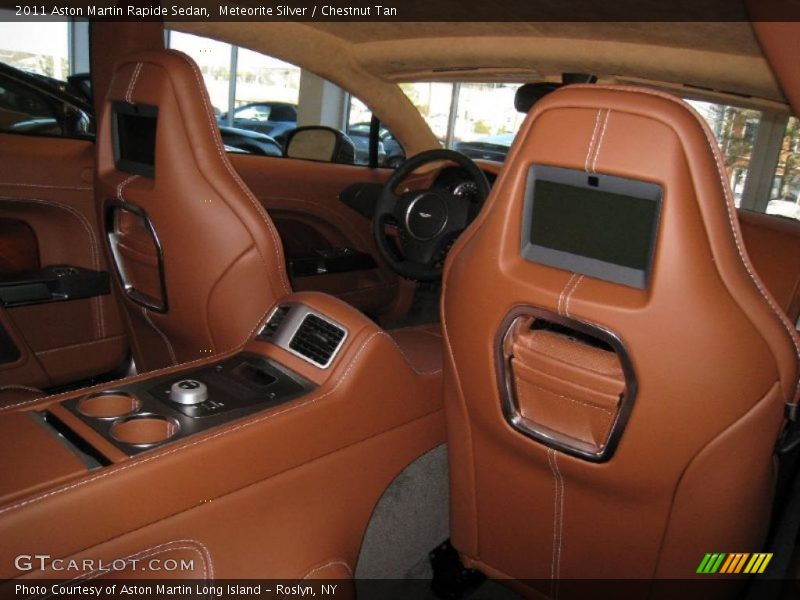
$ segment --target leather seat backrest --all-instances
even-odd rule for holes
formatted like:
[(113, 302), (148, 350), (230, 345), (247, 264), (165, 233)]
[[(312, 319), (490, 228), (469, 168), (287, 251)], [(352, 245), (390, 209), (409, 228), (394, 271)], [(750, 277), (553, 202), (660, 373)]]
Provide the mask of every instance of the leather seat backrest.
[[(116, 238), (116, 253), (125, 273), (127, 286), (158, 302), (137, 302), (141, 295), (122, 293), (138, 369), (142, 371), (223, 351), (243, 343), (250, 337), (275, 301), (290, 291), (280, 239), (269, 216), (232, 167), (226, 155), (202, 76), (195, 62), (177, 51), (149, 51), (132, 55), (117, 64), (103, 110), (98, 135), (98, 201), (104, 222), (109, 222), (109, 204), (121, 201), (146, 214), (159, 244), (155, 243), (141, 214), (119, 209), (108, 226)], [(141, 174), (115, 159), (118, 112), (132, 111), (157, 111), (153, 174)], [(133, 137), (143, 143), (145, 132), (132, 129)], [(158, 298), (162, 275), (166, 298)], [(165, 312), (147, 306), (162, 303), (168, 308)]]
[[(794, 330), (755, 273), (745, 252), (723, 166), (712, 133), (692, 109), (673, 96), (639, 88), (577, 85), (559, 89), (537, 103), (520, 130), (503, 171), (475, 224), (456, 242), (446, 265), (442, 308), (447, 350), (445, 388), (451, 468), (452, 541), (467, 562), (497, 576), (533, 579), (576, 577), (692, 577), (705, 551), (754, 551), (763, 540), (773, 486), (773, 448), (782, 424), (784, 403), (794, 400), (798, 392), (798, 348)], [(504, 413), (503, 332), (509, 313), (527, 306), (568, 322), (590, 324), (618, 339), (638, 389), (626, 389), (633, 404), (614, 453), (604, 462), (587, 461), (517, 431)], [(650, 279), (645, 288), (637, 288), (563, 270), (523, 258), (520, 245), (530, 165), (545, 165), (648, 182), (661, 186), (663, 195)], [(537, 374), (538, 365), (524, 365), (533, 395), (549, 393), (531, 417), (571, 427), (587, 410), (612, 411), (602, 404), (616, 400), (624, 370), (611, 355), (567, 337), (530, 330), (530, 320), (519, 325), (526, 340), (518, 356), (534, 356), (543, 347), (552, 353), (544, 358), (564, 373), (578, 365), (585, 381), (601, 382), (605, 390), (596, 402), (579, 380), (560, 381)], [(586, 418), (586, 430), (570, 434), (602, 437), (601, 419)]]

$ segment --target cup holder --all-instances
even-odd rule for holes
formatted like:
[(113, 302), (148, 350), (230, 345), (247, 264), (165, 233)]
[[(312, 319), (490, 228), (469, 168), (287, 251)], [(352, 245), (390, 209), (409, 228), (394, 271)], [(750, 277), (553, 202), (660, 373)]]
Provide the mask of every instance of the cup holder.
[(142, 403), (138, 398), (127, 393), (114, 391), (91, 395), (81, 399), (77, 404), (76, 408), (79, 413), (90, 418), (105, 419), (112, 419), (128, 415), (137, 412), (141, 407)]
[(110, 429), (110, 435), (115, 441), (135, 446), (148, 447), (165, 441), (176, 435), (180, 428), (179, 422), (157, 414), (143, 413), (121, 418), (114, 422)]

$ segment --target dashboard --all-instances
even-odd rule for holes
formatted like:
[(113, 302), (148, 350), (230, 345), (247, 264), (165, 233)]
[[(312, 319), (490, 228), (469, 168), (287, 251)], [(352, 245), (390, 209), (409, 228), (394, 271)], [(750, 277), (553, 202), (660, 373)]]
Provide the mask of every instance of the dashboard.
[[(442, 189), (456, 196), (466, 199), (472, 205), (471, 217), (475, 217), (482, 207), (483, 203), (479, 201), (477, 187), (467, 171), (460, 167), (450, 166), (441, 169), (436, 175), (430, 187)], [(369, 182), (357, 182), (345, 188), (339, 196), (339, 200), (366, 218), (371, 219), (373, 214), (373, 210), (384, 184)], [(503, 165), (492, 161), (476, 160), (475, 162), (484, 173), (491, 188), (494, 184)]]

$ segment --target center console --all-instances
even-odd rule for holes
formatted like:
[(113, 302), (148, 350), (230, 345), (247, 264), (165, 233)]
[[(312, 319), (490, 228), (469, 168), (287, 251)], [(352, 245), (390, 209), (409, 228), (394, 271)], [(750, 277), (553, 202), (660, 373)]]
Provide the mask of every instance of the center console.
[(292, 400), (314, 389), (316, 385), (277, 363), (254, 354), (244, 352), (225, 360), (175, 374), (141, 381), (66, 401), (64, 407), (126, 454), (130, 456), (152, 449), (166, 442), (180, 439)]
[[(127, 456), (132, 456), (249, 415), (278, 406), (311, 392), (317, 387), (315, 383), (274, 360), (252, 352), (241, 352), (229, 358), (167, 375), (149, 378), (66, 400), (61, 406)], [(333, 362), (348, 336), (347, 328), (319, 311), (300, 303), (286, 303), (275, 308), (256, 339), (269, 342), (319, 369), (327, 369)], [(56, 413), (47, 411), (44, 420), (68, 438), (69, 428)]]
[[(326, 294), (296, 292), (273, 310), (262, 329), (240, 348), (190, 363), (32, 402), (0, 411), (0, 539), (0, 578), (18, 577), (12, 558), (35, 541), (37, 551), (66, 557), (110, 539), (120, 539), (102, 551), (124, 557), (176, 537), (167, 530), (174, 521), (194, 537), (241, 559), (229, 563), (245, 567), (225, 573), (230, 576), (261, 576), (261, 567), (245, 560), (250, 551), (245, 543), (232, 548), (227, 541), (234, 530), (240, 543), (253, 533), (252, 518), (269, 524), (270, 545), (258, 540), (259, 553), (277, 551), (297, 541), (296, 531), (306, 526), (291, 519), (314, 520), (314, 534), (324, 540), (334, 507), (349, 507), (337, 518), (363, 523), (388, 482), (410, 461), (445, 439), (438, 371), (421, 368), (412, 361), (415, 346), (387, 334), (356, 309)], [(334, 536), (344, 555), (361, 541), (361, 527), (352, 527), (352, 536)], [(52, 523), (87, 523), (86, 527), (70, 528), (69, 535), (51, 535)], [(314, 551), (306, 558), (310, 564), (328, 557)], [(301, 553), (326, 546), (321, 544), (302, 544)], [(262, 511), (263, 499), (269, 497), (270, 511)], [(271, 555), (269, 564), (279, 564), (281, 557)], [(352, 490), (359, 489), (358, 502), (352, 502)]]

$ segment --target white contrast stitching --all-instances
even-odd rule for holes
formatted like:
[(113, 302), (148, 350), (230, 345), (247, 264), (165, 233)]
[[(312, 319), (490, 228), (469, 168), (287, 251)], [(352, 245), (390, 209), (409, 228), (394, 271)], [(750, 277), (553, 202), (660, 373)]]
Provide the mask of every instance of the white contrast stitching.
[(557, 305), (557, 310), (558, 314), (562, 314), (562, 304), (565, 293), (568, 287), (569, 287), (573, 280), (577, 275), (576, 273), (572, 273), (570, 277), (567, 281), (562, 289), (561, 293), (560, 293)]
[[(176, 364), (168, 367), (163, 367), (150, 371), (129, 376), (125, 376), (114, 379), (92, 386), (85, 388), (81, 391), (89, 393), (100, 388), (105, 388), (121, 381), (126, 381), (135, 382), (154, 377), (166, 373), (173, 373), (176, 371)], [(6, 406), (0, 405), (0, 413), (11, 409), (33, 404), (46, 403), (50, 404), (61, 398), (75, 394), (75, 390), (71, 390), (66, 392), (25, 401)], [(231, 350), (224, 352), (215, 356), (215, 360), (222, 360), (234, 355), (244, 347), (250, 339), (250, 338)], [(198, 363), (211, 363), (210, 357), (202, 357), (177, 365), (181, 368), (185, 368)], [(272, 310), (280, 303), (277, 301), (268, 309), (266, 314), (271, 314)], [(251, 331), (251, 336), (259, 326), (261, 322)]]
[(35, 388), (29, 386), (19, 385), (11, 384), (13, 385), (6, 385), (0, 386), (0, 391), (13, 390), (31, 391), (32, 392), (43, 393), (41, 389)]
[[(168, 542), (143, 550), (120, 559), (125, 561), (138, 560), (159, 555), (171, 550), (190, 550), (198, 554), (201, 560), (203, 575), (203, 580), (213, 580), (214, 576), (213, 561), (210, 552), (206, 546), (197, 540), (191, 539), (183, 539)], [(77, 576), (71, 579), (70, 583), (81, 581), (87, 581), (95, 579), (111, 572), (111, 569), (97, 569)], [(43, 600), (53, 597), (53, 593), (43, 596), (30, 596), (28, 600), (35, 598)]]
[(585, 171), (589, 172), (590, 168), (589, 164), (595, 140), (598, 130), (600, 117), (602, 110), (598, 109), (596, 116), (595, 122), (589, 146), (587, 150), (585, 161)]
[(553, 536), (551, 558), (551, 578), (550, 598), (558, 598), (560, 579), (560, 569), (563, 541), (564, 490), (564, 481), (557, 462), (557, 454), (554, 449), (550, 448), (547, 450), (548, 462), (554, 482), (553, 519)]
[(553, 465), (554, 465), (560, 492), (559, 509), (559, 533), (556, 566), (555, 593), (555, 598), (558, 598), (560, 585), (560, 572), (564, 533), (564, 505), (565, 487), (564, 480), (559, 467), (557, 459), (557, 453), (553, 449)]
[[(764, 299), (786, 329), (794, 346), (798, 360), (800, 361), (800, 340), (793, 326), (784, 313), (777, 306), (756, 275), (747, 255), (743, 248), (743, 243), (734, 222), (734, 213), (735, 207), (731, 191), (723, 175), (725, 169), (721, 157), (719, 147), (713, 140), (713, 136), (707, 124), (694, 109), (683, 101), (669, 94), (655, 90), (630, 86), (590, 86), (594, 89), (602, 89), (617, 90), (644, 94), (662, 98), (676, 104), (689, 111), (699, 125), (704, 134), (717, 166), (717, 172), (726, 202), (726, 206), (730, 228), (739, 256), (750, 278)], [(795, 394), (796, 398), (800, 398), (800, 379), (799, 377)]]
[(117, 196), (120, 200), (124, 201), (123, 193), (124, 189), (128, 184), (139, 176), (134, 174), (128, 177), (120, 182), (117, 186)]
[[(141, 459), (136, 459), (110, 467), (96, 475), (64, 487), (58, 488), (23, 501), (0, 508), (0, 514), (15, 510), (30, 504), (62, 493), (148, 463), (152, 461), (198, 445), (265, 421), (269, 420), (318, 402), (332, 394), (346, 381), (350, 373), (374, 338), (382, 336), (389, 338), (388, 334), (383, 331), (375, 331), (363, 342), (343, 373), (330, 390), (318, 396), (314, 396), (277, 411), (264, 414), (257, 418), (243, 422), (229, 428), (225, 428), (206, 436), (201, 435), (192, 442), (176, 445), (161, 452), (157, 451)], [(148, 373), (151, 377), (154, 372)]]
[(92, 191), (94, 187), (88, 186), (79, 186), (57, 185), (38, 184), (17, 182), (0, 182), (0, 187), (4, 186), (15, 187), (25, 187), (47, 189), (69, 190), (84, 191)]
[[(255, 209), (266, 225), (272, 239), (278, 277), (285, 293), (292, 293), (291, 287), (289, 284), (284, 262), (281, 258), (281, 252), (282, 244), (272, 221), (263, 205), (257, 199), (249, 188), (244, 183), (229, 161), (225, 153), (219, 133), (215, 128), (215, 120), (208, 103), (207, 95), (200, 71), (195, 62), (183, 53), (175, 51), (167, 51), (183, 60), (190, 67), (201, 90), (200, 96), (205, 107), (208, 118), (207, 122), (211, 131), (211, 135), (222, 163), (240, 189), (251, 202)], [(271, 305), (265, 311), (246, 338), (242, 341), (242, 345), (246, 344), (252, 337), (256, 330), (262, 326), (271, 311)], [(256, 248), (262, 261), (266, 264), (257, 243)]]
[[(521, 377), (525, 385), (528, 386), (533, 387), (542, 391), (583, 407), (600, 411), (612, 416), (612, 410), (572, 397), (561, 394), (530, 381), (528, 381), (523, 377)], [(521, 396), (526, 395), (524, 389), (521, 385), (518, 390)]]
[(550, 596), (553, 597), (554, 588), (554, 584), (556, 576), (556, 548), (558, 536), (557, 528), (558, 514), (558, 485), (552, 461), (554, 450), (551, 448), (547, 448), (547, 457), (548, 463), (554, 482), (553, 507), (553, 526), (552, 524), (553, 533), (551, 547), (551, 569), (550, 578), (551, 582), (550, 589)]
[[(143, 373), (121, 377), (82, 389), (81, 392), (88, 394), (100, 388), (107, 388), (114, 384), (123, 381), (136, 382), (151, 378), (166, 373), (174, 373), (177, 369), (175, 365), (160, 368)], [(48, 403), (48, 405), (54, 403), (57, 399), (76, 394), (76, 390), (69, 391), (25, 401), (10, 405), (4, 406), (0, 405), (0, 413), (15, 408), (27, 405)], [(244, 347), (247, 343), (243, 343), (235, 348), (221, 354), (215, 356), (215, 360), (221, 360), (234, 355)], [(177, 365), (181, 368), (185, 368), (198, 363), (211, 363), (210, 357), (202, 357)]]
[(388, 334), (389, 339), (404, 359), (405, 361), (413, 372), (419, 375), (430, 375), (439, 373), (443, 372), (441, 367), (424, 371), (416, 369), (412, 361), (391, 334)]
[(137, 62), (130, 80), (126, 90), (125, 99), (127, 103), (133, 103), (132, 96), (139, 74), (142, 68), (143, 64), (142, 62)]
[(591, 169), (591, 173), (596, 173), (596, 168), (597, 162), (601, 149), (604, 138), (611, 113), (611, 109), (607, 109), (601, 133), (595, 149), (594, 156), (592, 163)]
[(280, 258), (280, 251), (281, 243), (273, 224), (262, 204), (257, 200), (250, 189), (246, 186), (230, 163), (225, 154), (218, 131), (214, 129), (212, 122), (214, 121), (213, 114), (209, 107), (202, 78), (196, 63), (183, 53), (174, 51), (168, 51), (185, 61), (191, 69), (202, 91), (200, 95), (209, 118), (208, 124), (212, 131), (212, 137), (223, 165), (244, 194), (250, 199), (257, 212), (265, 223), (273, 240), (273, 248), (275, 252), (275, 258), (280, 280), (285, 292), (291, 292), (283, 263)]
[(341, 559), (332, 559), (318, 566), (314, 567), (307, 572), (300, 580), (305, 580), (310, 578), (314, 574), (328, 567), (336, 565), (340, 565), (344, 567), (352, 578), (353, 573), (351, 568), (348, 563)]
[(178, 363), (173, 347), (169, 339), (164, 332), (153, 323), (147, 311), (146, 307), (141, 307), (143, 316), (152, 329), (159, 335), (167, 348), (169, 354), (172, 361), (173, 365), (177, 365)]
[(125, 335), (117, 335), (103, 338), (100, 340), (93, 340), (85, 342), (80, 342), (63, 346), (34, 352), (35, 356), (40, 356), (73, 349), (96, 344), (99, 342), (111, 341), (123, 339)]
[(571, 289), (565, 297), (564, 306), (564, 312), (563, 310), (565, 316), (570, 316), (569, 309), (569, 304), (573, 297), (575, 292), (584, 278), (584, 275), (580, 275), (575, 282)]

